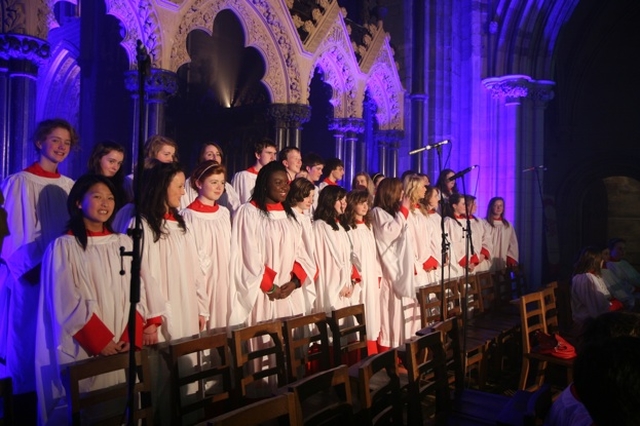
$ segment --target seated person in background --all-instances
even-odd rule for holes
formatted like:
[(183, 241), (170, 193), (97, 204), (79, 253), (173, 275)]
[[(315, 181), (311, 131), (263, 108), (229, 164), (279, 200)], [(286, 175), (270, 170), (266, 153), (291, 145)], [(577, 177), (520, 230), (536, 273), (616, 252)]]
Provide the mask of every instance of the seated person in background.
[(635, 287), (635, 292), (640, 291), (640, 274), (629, 262), (624, 259), (626, 250), (626, 241), (621, 238), (613, 238), (609, 240), (608, 245), (610, 252), (610, 259), (607, 263), (607, 268), (617, 277), (628, 285)]
[(603, 266), (601, 270), (602, 279), (612, 296), (621, 301), (626, 309), (633, 310), (640, 306), (640, 303), (635, 301), (640, 297), (640, 292), (634, 292), (635, 288), (634, 286), (619, 278), (612, 271), (607, 268), (610, 263), (610, 251), (608, 247), (605, 247), (602, 251)]
[(571, 307), (573, 320), (580, 332), (586, 321), (595, 318), (601, 314), (610, 311), (619, 310), (623, 308), (622, 303), (616, 299), (612, 298), (602, 278), (601, 274), (602, 260), (601, 251), (593, 247), (586, 247), (582, 251), (579, 259), (575, 266), (571, 289)]
[[(578, 348), (578, 354), (581, 355), (585, 347), (590, 347), (594, 345), (601, 345), (610, 340), (622, 336), (632, 336), (636, 338), (640, 337), (640, 315), (633, 313), (618, 311), (605, 313), (594, 320), (588, 322), (583, 336), (583, 343)], [(545, 426), (591, 426), (594, 422), (586, 408), (577, 395), (575, 384), (572, 383), (560, 394), (553, 404), (549, 413), (544, 422)], [(576, 381), (580, 379), (576, 375)]]

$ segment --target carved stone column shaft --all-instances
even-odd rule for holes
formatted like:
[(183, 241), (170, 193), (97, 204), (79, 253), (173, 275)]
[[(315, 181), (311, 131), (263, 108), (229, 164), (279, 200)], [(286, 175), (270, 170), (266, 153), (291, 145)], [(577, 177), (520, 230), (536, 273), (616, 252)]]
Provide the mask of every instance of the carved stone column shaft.
[(269, 106), (268, 113), (274, 122), (275, 128), (275, 142), (279, 151), (287, 146), (294, 146), (300, 150), (301, 144), (302, 124), (306, 123), (310, 118), (311, 114), (311, 107), (303, 104), (273, 104)]

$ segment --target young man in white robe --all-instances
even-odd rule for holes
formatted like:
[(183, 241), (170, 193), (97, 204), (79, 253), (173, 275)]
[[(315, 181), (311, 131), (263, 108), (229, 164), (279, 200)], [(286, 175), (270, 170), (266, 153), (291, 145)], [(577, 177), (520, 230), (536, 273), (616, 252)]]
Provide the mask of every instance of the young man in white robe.
[(255, 184), (258, 173), (262, 167), (276, 159), (277, 148), (274, 142), (269, 139), (264, 139), (254, 145), (254, 153), (256, 160), (254, 165), (245, 170), (240, 171), (236, 173), (231, 180), (231, 184), (238, 196), (241, 204), (248, 202), (251, 197)]
[(344, 176), (345, 172), (344, 168), (344, 164), (342, 160), (338, 158), (331, 158), (325, 162), (324, 171), (326, 175), (322, 182), (319, 183), (318, 187), (320, 191), (327, 186), (333, 186), (338, 185), (338, 183)]
[(39, 123), (35, 132), (34, 143), (39, 159), (24, 170), (7, 177), (2, 184), (8, 223), (10, 234), (4, 240), (2, 248), (2, 262), (0, 269), (0, 358), (4, 359), (6, 370), (0, 365), (0, 374), (12, 376), (15, 395), (35, 391), (34, 362), (37, 309), (40, 290), (40, 270), (43, 254), (49, 243), (62, 234), (68, 217), (66, 201), (74, 181), (58, 173), (58, 165), (65, 160), (78, 140), (76, 132), (69, 123), (61, 119), (51, 119)]

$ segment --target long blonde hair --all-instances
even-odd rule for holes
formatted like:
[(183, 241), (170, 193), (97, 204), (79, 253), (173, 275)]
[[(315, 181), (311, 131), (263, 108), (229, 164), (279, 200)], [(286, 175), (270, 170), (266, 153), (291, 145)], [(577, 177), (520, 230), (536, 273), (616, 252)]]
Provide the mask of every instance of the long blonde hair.
[(424, 187), (423, 178), (416, 174), (412, 174), (405, 176), (403, 182), (404, 192), (407, 197), (409, 197), (411, 204), (410, 210), (413, 211), (417, 209), (426, 216), (428, 216), (428, 212), (421, 201), (423, 198), (419, 198), (418, 191), (421, 187)]

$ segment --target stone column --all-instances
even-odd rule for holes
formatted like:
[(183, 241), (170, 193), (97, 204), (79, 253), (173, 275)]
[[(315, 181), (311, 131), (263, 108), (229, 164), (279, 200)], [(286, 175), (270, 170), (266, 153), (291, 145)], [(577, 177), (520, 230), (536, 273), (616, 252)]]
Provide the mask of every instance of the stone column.
[(344, 140), (344, 157), (337, 157), (342, 159), (345, 165), (345, 175), (343, 179), (343, 186), (346, 188), (350, 188), (351, 183), (356, 173), (358, 144), (358, 137), (364, 130), (364, 120), (360, 118), (340, 118), (333, 121), (331, 128), (335, 129), (339, 128)]
[[(143, 143), (148, 137), (158, 134), (164, 134), (165, 130), (165, 119), (164, 119), (166, 103), (168, 98), (176, 93), (178, 89), (177, 80), (177, 75), (173, 72), (167, 70), (152, 68), (150, 75), (146, 78), (145, 85), (145, 111), (143, 111), (145, 121), (145, 125), (143, 135)], [(125, 86), (130, 91), (133, 102), (133, 111), (132, 158), (136, 159), (138, 154), (139, 114), (139, 78), (137, 70), (130, 70), (125, 73)]]
[[(411, 150), (417, 149), (423, 146), (425, 138), (425, 105), (427, 97), (425, 90), (425, 70), (426, 66), (425, 55), (425, 33), (426, 1), (414, 0), (412, 10), (412, 32), (413, 40), (411, 76)], [(422, 172), (423, 164), (421, 155), (415, 155), (411, 157), (411, 169), (417, 172)]]
[(311, 106), (302, 104), (271, 104), (268, 109), (268, 113), (274, 121), (275, 127), (275, 142), (279, 151), (287, 146), (294, 146), (301, 149), (301, 141), (302, 125), (310, 119), (311, 113)]
[(492, 99), (488, 107), (494, 111), (490, 118), (490, 123), (486, 140), (489, 150), (499, 150), (501, 154), (500, 167), (490, 171), (490, 187), (484, 187), (478, 197), (487, 198), (499, 194), (505, 197), (507, 213), (510, 209), (515, 213), (513, 220), (519, 241), (520, 251), (520, 261), (527, 274), (530, 288), (535, 289), (542, 284), (544, 261), (545, 234), (543, 200), (543, 174), (540, 168), (532, 172), (522, 173), (524, 169), (543, 164), (544, 152), (544, 107), (553, 97), (553, 81), (537, 81), (525, 75), (509, 75), (483, 80), (484, 86), (488, 89)]
[(21, 34), (3, 33), (0, 37), (0, 100), (0, 135), (2, 142), (0, 169), (3, 178), (12, 173), (22, 170), (34, 160), (35, 151), (31, 139), (32, 133), (35, 127), (36, 95), (36, 84), (38, 69), (50, 58), (50, 46), (46, 41), (39, 38)]
[(384, 133), (384, 131), (377, 131), (375, 139), (377, 144), (378, 154), (378, 171), (386, 176), (387, 172), (387, 155), (388, 147)]
[(333, 131), (335, 147), (335, 158), (345, 159), (344, 146), (344, 141), (345, 133), (340, 123), (340, 119), (334, 119), (330, 122), (329, 129)]

